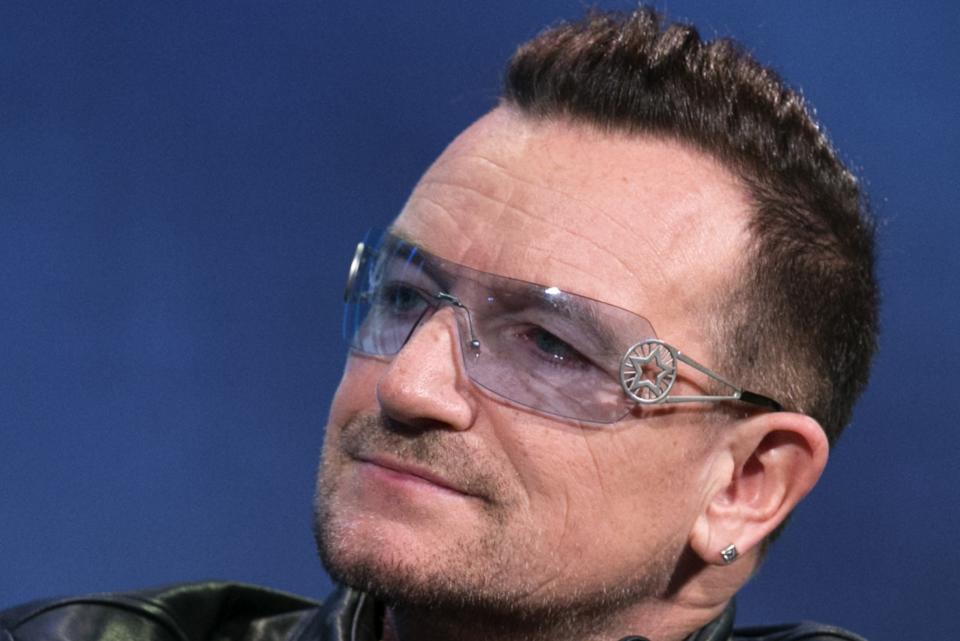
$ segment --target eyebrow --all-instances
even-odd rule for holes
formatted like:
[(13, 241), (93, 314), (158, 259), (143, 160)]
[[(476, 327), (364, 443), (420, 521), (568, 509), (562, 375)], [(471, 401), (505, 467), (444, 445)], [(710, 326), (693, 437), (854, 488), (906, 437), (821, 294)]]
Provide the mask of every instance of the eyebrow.
[[(398, 255), (420, 268), (445, 291), (450, 291), (449, 274), (433, 262), (449, 263), (458, 269), (496, 279), (512, 285), (510, 298), (511, 306), (518, 309), (533, 308), (558, 315), (565, 320), (586, 327), (590, 336), (595, 339), (601, 349), (614, 352), (622, 348), (615, 334), (601, 319), (598, 307), (609, 304), (566, 291), (558, 287), (548, 286), (471, 268), (437, 257), (424, 250), (406, 234), (390, 228), (387, 233), (399, 242)], [(548, 289), (555, 289), (557, 295), (563, 297), (552, 300)], [(640, 316), (622, 309), (642, 320)]]
[[(530, 283), (523, 283), (527, 286), (519, 292), (520, 296), (513, 299), (521, 304), (515, 306), (519, 308), (533, 308), (556, 315), (584, 329), (591, 339), (595, 341), (602, 350), (612, 352), (618, 350), (622, 341), (618, 340), (614, 332), (604, 323), (597, 306), (605, 304), (561, 289)], [(545, 291), (549, 289), (556, 289), (556, 299)], [(499, 277), (516, 282), (524, 282), (506, 277)]]
[(421, 247), (410, 239), (410, 237), (395, 231), (391, 228), (386, 232), (396, 243), (396, 248), (391, 253), (420, 269), (443, 291), (450, 291), (450, 276), (438, 266), (435, 262), (448, 262), (435, 256)]

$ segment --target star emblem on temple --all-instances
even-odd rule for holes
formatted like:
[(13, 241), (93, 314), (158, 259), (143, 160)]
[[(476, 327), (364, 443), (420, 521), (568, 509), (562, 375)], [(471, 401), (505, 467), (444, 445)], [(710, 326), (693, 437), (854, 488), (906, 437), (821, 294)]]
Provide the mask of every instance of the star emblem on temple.
[(621, 366), (621, 383), (624, 389), (635, 401), (648, 403), (657, 402), (666, 397), (676, 378), (676, 358), (670, 349), (658, 341), (648, 340), (639, 343), (631, 347), (624, 356)]

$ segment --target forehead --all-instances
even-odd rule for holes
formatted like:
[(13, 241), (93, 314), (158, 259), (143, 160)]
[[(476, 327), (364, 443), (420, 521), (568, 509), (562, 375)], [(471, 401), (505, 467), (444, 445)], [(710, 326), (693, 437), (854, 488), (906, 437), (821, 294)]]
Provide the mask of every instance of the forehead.
[(554, 121), (538, 122), (501, 107), (477, 122), (457, 138), (423, 176), (394, 225), (397, 231), (438, 256), (481, 270), (565, 289), (630, 309), (651, 319), (661, 335), (666, 335), (657, 318), (674, 325), (677, 315), (685, 316), (735, 269), (745, 246), (747, 198), (732, 174), (709, 157), (673, 141), (601, 132), (586, 126)]

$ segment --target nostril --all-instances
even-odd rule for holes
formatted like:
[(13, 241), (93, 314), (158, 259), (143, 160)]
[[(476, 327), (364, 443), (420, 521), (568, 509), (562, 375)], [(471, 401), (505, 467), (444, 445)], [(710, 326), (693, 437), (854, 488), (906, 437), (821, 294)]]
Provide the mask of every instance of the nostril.
[(440, 429), (450, 429), (450, 426), (437, 420), (424, 417), (401, 420), (384, 414), (383, 424), (386, 430), (399, 436), (409, 438), (417, 437), (425, 432)]

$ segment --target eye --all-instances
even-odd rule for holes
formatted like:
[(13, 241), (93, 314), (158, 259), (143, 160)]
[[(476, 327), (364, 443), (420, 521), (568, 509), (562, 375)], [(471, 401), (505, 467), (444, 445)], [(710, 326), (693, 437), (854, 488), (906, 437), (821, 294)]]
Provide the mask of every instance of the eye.
[(588, 365), (587, 359), (574, 348), (566, 342), (550, 332), (540, 327), (531, 327), (521, 335), (536, 349), (538, 356), (558, 366), (577, 367), (583, 367)]
[(377, 298), (377, 303), (385, 312), (397, 315), (418, 314), (423, 310), (427, 303), (425, 296), (416, 288), (405, 283), (393, 282), (382, 287)]

